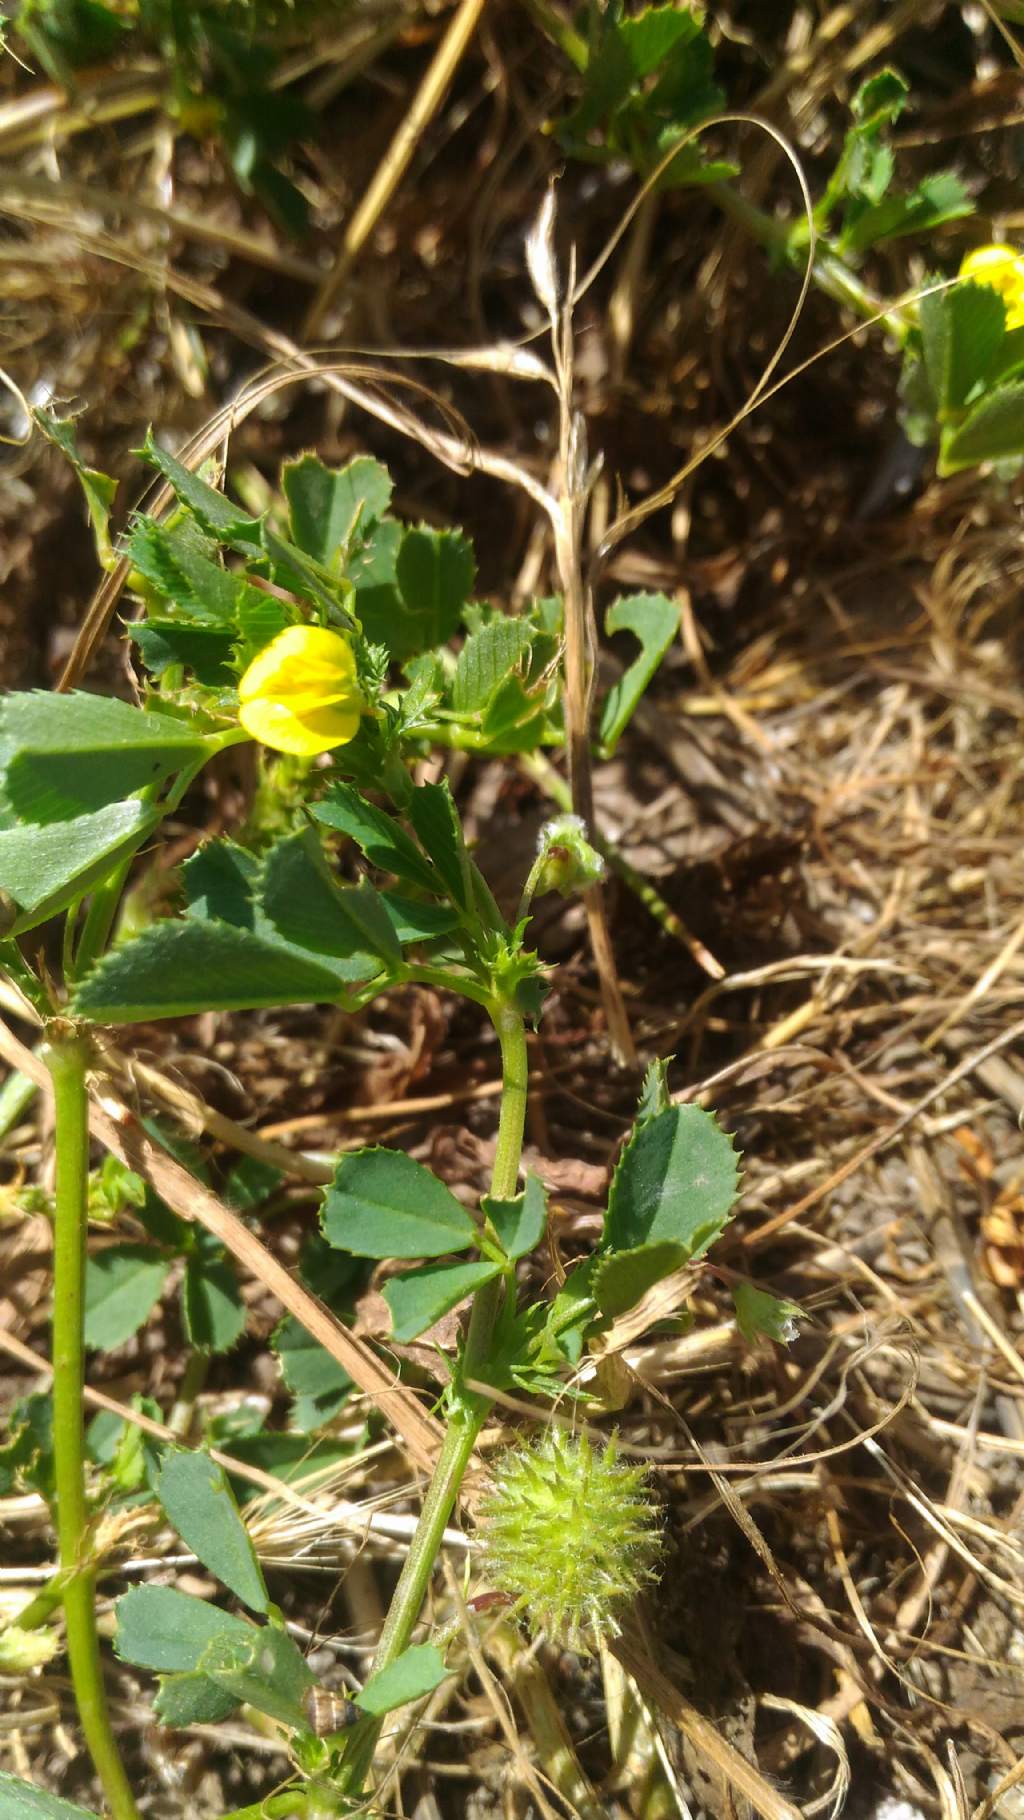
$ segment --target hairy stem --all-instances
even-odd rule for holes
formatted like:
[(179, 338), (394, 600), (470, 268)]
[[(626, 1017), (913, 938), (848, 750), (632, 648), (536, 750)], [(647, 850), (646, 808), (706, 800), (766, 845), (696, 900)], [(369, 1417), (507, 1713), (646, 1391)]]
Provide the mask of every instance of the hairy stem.
[[(373, 1674), (383, 1670), (408, 1647), (421, 1611), (440, 1546), (477, 1439), (493, 1403), (487, 1396), (457, 1388), (452, 1391), (448, 1424), (421, 1513), (382, 1631), (373, 1663)], [(512, 1004), (502, 1003), (490, 1007), (501, 1049), (503, 1085), (498, 1134), (490, 1190), (493, 1198), (508, 1199), (517, 1191), (525, 1122), (528, 1085), (528, 1058), (523, 1016)], [(475, 1297), (467, 1335), (462, 1374), (464, 1380), (478, 1379), (483, 1373), (505, 1286), (501, 1278), (485, 1285)], [(359, 1794), (370, 1771), (381, 1723), (367, 1718), (351, 1733), (339, 1786), (347, 1795)]]
[(54, 1088), (56, 1175), (53, 1284), (53, 1431), (59, 1567), (69, 1577), (63, 1591), (68, 1661), (82, 1730), (114, 1820), (139, 1820), (111, 1726), (102, 1675), (95, 1615), (95, 1568), (88, 1558), (88, 1517), (85, 1497), (83, 1411), (84, 1357), (83, 1320), (88, 1170), (87, 1048), (74, 1026), (57, 1019), (49, 1026), (44, 1054)]

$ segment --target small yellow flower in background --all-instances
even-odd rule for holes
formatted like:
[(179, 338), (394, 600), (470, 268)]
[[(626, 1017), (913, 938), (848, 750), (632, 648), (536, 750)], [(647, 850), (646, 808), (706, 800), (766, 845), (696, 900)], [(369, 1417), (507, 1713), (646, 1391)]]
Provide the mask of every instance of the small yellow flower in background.
[(966, 255), (960, 267), (960, 276), (995, 290), (1002, 297), (1006, 310), (1006, 325), (1008, 330), (1024, 326), (1024, 255), (1009, 246), (994, 244), (975, 249)]
[(311, 757), (351, 741), (357, 732), (364, 703), (358, 687), (355, 656), (349, 640), (342, 634), (318, 627), (292, 626), (279, 633), (250, 664), (239, 682), (239, 721), (255, 740), (279, 752)]

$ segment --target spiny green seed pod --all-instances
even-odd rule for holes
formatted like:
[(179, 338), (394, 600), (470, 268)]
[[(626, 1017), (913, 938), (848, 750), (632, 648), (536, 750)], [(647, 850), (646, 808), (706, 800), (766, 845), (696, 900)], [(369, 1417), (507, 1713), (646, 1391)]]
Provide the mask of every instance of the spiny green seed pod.
[(620, 1615), (645, 1583), (655, 1578), (655, 1563), (661, 1547), (657, 1515), (646, 1486), (646, 1469), (620, 1463), (614, 1438), (603, 1448), (595, 1449), (585, 1436), (572, 1437), (551, 1427), (534, 1445), (512, 1448), (501, 1457), (494, 1471), (494, 1485), (478, 1514), (485, 1569), (492, 1586), (512, 1597), (534, 1635), (543, 1631), (552, 1641), (581, 1653), (591, 1653), (601, 1640), (618, 1634)]

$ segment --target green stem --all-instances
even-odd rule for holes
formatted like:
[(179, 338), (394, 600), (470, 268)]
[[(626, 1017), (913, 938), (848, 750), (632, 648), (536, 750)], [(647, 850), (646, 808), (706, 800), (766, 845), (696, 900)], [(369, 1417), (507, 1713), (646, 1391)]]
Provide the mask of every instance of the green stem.
[(53, 1082), (55, 1122), (56, 1178), (53, 1280), (53, 1434), (59, 1567), (71, 1576), (63, 1590), (68, 1660), (83, 1734), (115, 1820), (138, 1820), (138, 1814), (112, 1731), (103, 1681), (95, 1616), (95, 1567), (88, 1557), (88, 1517), (85, 1492), (83, 1412), (84, 1356), (83, 1324), (88, 1172), (88, 1107), (86, 1083), (87, 1047), (74, 1025), (55, 1019), (48, 1029), (44, 1057)]
[(223, 1816), (221, 1820), (295, 1820), (309, 1812), (309, 1803), (305, 1791), (294, 1792), (269, 1797), (262, 1801), (231, 1812)]
[[(830, 246), (819, 244), (812, 268), (812, 278), (817, 288), (867, 321), (877, 322), (903, 347), (914, 325), (915, 314), (908, 310), (892, 309), (863, 283)], [(787, 224), (751, 202), (730, 184), (716, 183), (706, 186), (706, 192), (722, 211), (739, 224), (769, 252), (782, 256), (790, 263), (802, 262), (806, 245), (806, 222)]]
[[(493, 1404), (490, 1398), (463, 1389), (456, 1383), (451, 1394), (448, 1425), (420, 1516), (380, 1637), (371, 1672), (382, 1671), (408, 1647), (422, 1608), (441, 1543), (480, 1432)], [(525, 1123), (528, 1085), (528, 1055), (523, 1017), (513, 1005), (501, 1002), (490, 1007), (501, 1049), (503, 1088), (490, 1192), (495, 1199), (509, 1199), (517, 1190)], [(500, 1312), (505, 1286), (501, 1277), (483, 1286), (474, 1299), (460, 1376), (462, 1380), (478, 1379), (485, 1369), (495, 1322)], [(339, 1783), (340, 1791), (352, 1796), (360, 1793), (370, 1770), (381, 1723), (367, 1718), (351, 1733)]]

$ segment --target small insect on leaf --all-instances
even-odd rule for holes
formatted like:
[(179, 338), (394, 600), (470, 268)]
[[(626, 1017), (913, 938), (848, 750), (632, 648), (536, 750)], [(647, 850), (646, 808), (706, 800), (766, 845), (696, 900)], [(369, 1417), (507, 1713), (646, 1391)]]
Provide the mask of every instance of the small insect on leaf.
[(351, 1700), (319, 1685), (308, 1689), (303, 1701), (303, 1707), (311, 1730), (317, 1738), (327, 1737), (354, 1726), (363, 1716)]

